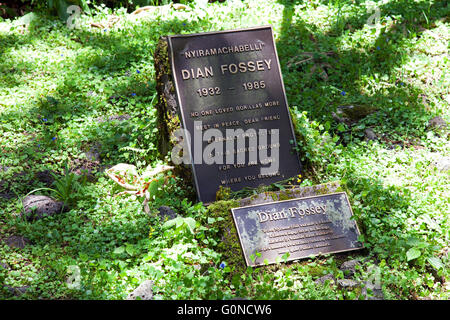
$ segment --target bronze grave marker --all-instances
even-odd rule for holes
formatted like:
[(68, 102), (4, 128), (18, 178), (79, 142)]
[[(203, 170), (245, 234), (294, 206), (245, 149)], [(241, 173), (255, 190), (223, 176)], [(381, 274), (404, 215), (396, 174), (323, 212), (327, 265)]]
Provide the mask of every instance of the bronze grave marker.
[(352, 218), (352, 211), (345, 191), (326, 195), (301, 198), (236, 208), (232, 208), (232, 213), (245, 259), (248, 266), (257, 266), (274, 263), (283, 261), (282, 256), (290, 261), (321, 254), (334, 253), (356, 250), (364, 246), (357, 240), (360, 233), (356, 224)]
[[(179, 108), (179, 114), (182, 126), (189, 134), (186, 139), (190, 162), (199, 200), (208, 203), (215, 201), (215, 195), (220, 186), (228, 187), (235, 191), (247, 187), (256, 187), (262, 184), (267, 185), (296, 176), (302, 171), (295, 147), (295, 139), (271, 26), (248, 29), (168, 36), (169, 53)], [(212, 147), (212, 143), (221, 143), (223, 149)], [(237, 162), (238, 156), (243, 156), (243, 161)], [(263, 151), (267, 153), (267, 157), (261, 155)], [(251, 152), (258, 157), (252, 159)], [(227, 157), (234, 158), (231, 163)], [(241, 138), (244, 144), (237, 142)], [(209, 129), (211, 134), (206, 136)], [(263, 168), (268, 169), (262, 173)]]

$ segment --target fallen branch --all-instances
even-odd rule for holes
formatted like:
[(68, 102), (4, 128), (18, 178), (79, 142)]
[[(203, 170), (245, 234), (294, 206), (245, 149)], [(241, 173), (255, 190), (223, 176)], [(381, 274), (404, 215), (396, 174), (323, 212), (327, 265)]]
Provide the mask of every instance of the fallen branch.
[(91, 23), (91, 25), (89, 26), (102, 29), (106, 28), (101, 24), (99, 23)]
[(143, 12), (147, 11), (162, 10), (172, 8), (175, 10), (186, 10), (188, 7), (186, 5), (178, 3), (172, 3), (172, 4), (160, 6), (146, 6), (139, 8), (130, 14), (133, 15), (137, 15)]
[[(175, 167), (164, 165), (159, 165), (155, 168), (147, 171), (140, 175), (138, 174), (135, 166), (123, 163), (115, 166), (109, 169), (105, 172), (109, 178), (110, 178), (126, 190), (117, 194), (118, 195), (128, 194), (140, 197), (145, 197), (143, 202), (144, 210), (147, 214), (151, 211), (148, 204), (151, 198), (151, 194), (152, 190), (158, 189), (158, 185), (161, 181), (162, 177), (158, 178), (152, 178), (163, 172), (173, 169)], [(167, 178), (164, 178), (164, 185), (167, 181)]]

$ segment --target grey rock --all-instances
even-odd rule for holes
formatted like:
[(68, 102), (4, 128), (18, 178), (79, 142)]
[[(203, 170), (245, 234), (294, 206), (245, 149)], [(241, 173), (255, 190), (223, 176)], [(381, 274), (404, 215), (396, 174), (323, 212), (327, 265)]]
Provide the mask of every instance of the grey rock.
[(5, 286), (10, 293), (15, 296), (20, 296), (26, 293), (26, 292), (30, 287), (30, 286), (12, 287), (7, 285)]
[(428, 121), (428, 125), (427, 128), (430, 129), (446, 129), (448, 125), (446, 121), (441, 117), (440, 116), (436, 116)]
[(85, 153), (86, 158), (91, 161), (94, 161), (99, 163), (101, 160), (101, 156), (100, 158), (102, 145), (99, 143), (94, 143), (90, 149), (86, 152)]
[(354, 260), (350, 260), (345, 262), (340, 266), (340, 270), (344, 272), (344, 277), (347, 278), (351, 277), (355, 274), (356, 268), (357, 265), (361, 265), (360, 264), (357, 259), (356, 261), (354, 258)]
[(439, 171), (444, 172), (449, 171), (450, 169), (450, 158), (446, 157), (448, 158), (442, 158), (434, 162), (433, 164)]
[(92, 182), (96, 180), (96, 175), (95, 177), (96, 172), (99, 172), (100, 168), (100, 163), (97, 161), (91, 161), (87, 159), (76, 159), (73, 163), (73, 167), (69, 170), (73, 173), (74, 173), (79, 176), (84, 177), (85, 177), (87, 181), (91, 181)]
[(380, 285), (376, 285), (368, 281), (366, 281), (362, 293), (366, 300), (384, 300), (384, 295), (382, 289)]
[(14, 198), (15, 195), (13, 193), (9, 192), (0, 192), (0, 198), (7, 200), (9, 200), (13, 198)]
[(43, 183), (48, 187), (49, 187), (53, 184), (54, 180), (54, 176), (53, 178), (52, 173), (50, 170), (45, 170), (43, 171), (37, 172), (35, 176), (39, 181)]
[[(14, 198), (15, 194), (10, 190), (10, 186), (11, 186), (17, 183), (23, 183), (23, 179), (22, 179), (26, 174), (26, 172), (16, 172), (12, 174), (12, 176), (4, 180), (0, 180), (0, 198), (8, 200)], [(0, 166), (0, 173), (9, 171), (12, 168), (8, 167)]]
[(31, 241), (25, 237), (18, 235), (12, 235), (5, 239), (3, 239), (3, 243), (4, 241), (9, 247), (14, 248), (18, 248), (23, 249), (23, 248), (31, 243)]
[(108, 120), (111, 121), (117, 120), (118, 121), (123, 121), (128, 120), (132, 117), (130, 115), (126, 114), (122, 115), (115, 115), (108, 117)]
[(115, 120), (120, 122), (123, 121), (128, 120), (132, 117), (131, 116), (127, 114), (122, 114), (124, 115), (113, 115), (106, 118), (105, 117), (101, 117), (97, 118), (97, 121), (100, 123), (115, 121)]
[(10, 268), (8, 264), (6, 263), (4, 263), (0, 262), (0, 267), (4, 269), (9, 269)]
[(335, 283), (335, 279), (332, 273), (329, 274), (325, 275), (316, 280), (315, 281), (316, 284), (320, 284), (321, 285), (325, 284), (326, 281), (328, 281), (332, 283)]
[(337, 114), (339, 113), (332, 112), (332, 118), (338, 123), (342, 123), (346, 124), (350, 126), (352, 125), (352, 121), (351, 120), (340, 115)]
[(364, 105), (348, 105), (344, 106), (339, 106), (336, 111), (337, 112), (332, 112), (332, 116), (335, 121), (339, 123), (343, 123), (349, 126), (353, 125), (360, 120), (369, 115), (377, 111), (376, 108)]
[(370, 128), (366, 128), (364, 131), (365, 138), (368, 140), (376, 140), (377, 138), (377, 136), (374, 131)]
[(86, 158), (91, 161), (100, 161), (100, 153), (96, 150), (91, 149), (86, 152), (85, 153)]
[(349, 279), (338, 279), (337, 282), (338, 286), (340, 289), (344, 289), (351, 290), (356, 288), (359, 287), (360, 284), (357, 281)]
[(64, 207), (64, 203), (60, 201), (57, 201), (47, 196), (39, 195), (29, 195), (23, 199), (23, 205), (24, 211), (21, 216), (25, 216), (29, 220), (35, 220), (40, 219), (47, 216), (52, 216), (60, 213), (67, 208)]
[(178, 216), (176, 212), (171, 208), (167, 206), (162, 206), (159, 209), (158, 208), (159, 212), (158, 216), (163, 220), (170, 220), (175, 218)]
[(126, 300), (152, 300), (153, 296), (153, 292), (152, 290), (154, 282), (150, 280), (146, 280), (141, 284), (132, 292), (127, 296)]

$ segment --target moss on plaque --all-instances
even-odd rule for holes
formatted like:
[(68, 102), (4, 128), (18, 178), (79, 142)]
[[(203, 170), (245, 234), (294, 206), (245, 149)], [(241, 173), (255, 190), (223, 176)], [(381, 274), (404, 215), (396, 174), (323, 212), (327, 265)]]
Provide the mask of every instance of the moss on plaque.
[(216, 193), (216, 201), (224, 200), (228, 200), (231, 199), (231, 189), (227, 187), (220, 186), (218, 191)]
[[(208, 206), (208, 216), (218, 219), (213, 225), (219, 229), (220, 241), (216, 249), (222, 255), (222, 259), (232, 270), (230, 274), (231, 277), (236, 274), (241, 274), (246, 271), (247, 267), (235, 225), (232, 216), (231, 209), (245, 205), (262, 204), (265, 202), (282, 201), (297, 198), (321, 195), (345, 191), (338, 180), (334, 182), (311, 186), (291, 189), (287, 189), (280, 191), (263, 191), (244, 199), (231, 199), (232, 193), (230, 189), (221, 187), (216, 194), (216, 201)], [(306, 263), (300, 260), (294, 262), (275, 264), (257, 267), (255, 270), (256, 273), (268, 271), (273, 272), (291, 267), (297, 263)], [(261, 203), (261, 195), (264, 199)]]

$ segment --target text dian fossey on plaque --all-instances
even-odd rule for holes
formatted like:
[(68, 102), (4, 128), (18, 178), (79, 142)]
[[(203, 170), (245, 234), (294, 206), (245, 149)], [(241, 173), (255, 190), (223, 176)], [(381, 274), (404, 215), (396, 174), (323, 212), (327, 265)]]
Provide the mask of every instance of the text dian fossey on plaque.
[(256, 187), (262, 184), (266, 185), (300, 175), (301, 167), (295, 148), (295, 140), (271, 26), (248, 29), (172, 36), (168, 36), (169, 50), (184, 136), (185, 146), (189, 153), (188, 161), (192, 166), (195, 183), (199, 200), (208, 203), (213, 202), (220, 186), (228, 187), (232, 190), (240, 190), (245, 187)]
[(283, 261), (282, 256), (288, 257), (287, 261), (295, 260), (321, 254), (334, 253), (356, 250), (364, 246), (357, 240), (360, 233), (356, 224), (352, 217), (352, 211), (346, 193), (341, 192), (332, 194), (281, 201), (232, 209), (233, 218), (236, 226), (246, 262), (248, 266), (257, 266)]

